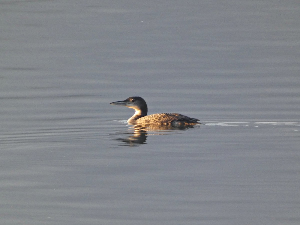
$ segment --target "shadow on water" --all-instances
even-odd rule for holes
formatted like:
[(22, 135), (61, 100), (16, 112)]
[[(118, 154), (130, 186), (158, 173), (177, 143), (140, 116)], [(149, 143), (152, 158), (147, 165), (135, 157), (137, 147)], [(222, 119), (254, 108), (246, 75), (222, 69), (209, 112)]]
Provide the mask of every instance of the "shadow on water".
[(147, 137), (151, 135), (167, 135), (175, 132), (176, 131), (183, 131), (192, 128), (200, 127), (200, 125), (191, 126), (193, 125), (185, 126), (174, 127), (172, 126), (163, 126), (153, 125), (145, 127), (143, 126), (135, 125), (131, 125), (126, 132), (113, 134), (113, 136), (117, 135), (121, 135), (123, 137), (115, 138), (113, 139), (119, 142), (120, 142), (119, 146), (129, 146), (133, 147), (138, 146), (142, 144), (147, 144)]

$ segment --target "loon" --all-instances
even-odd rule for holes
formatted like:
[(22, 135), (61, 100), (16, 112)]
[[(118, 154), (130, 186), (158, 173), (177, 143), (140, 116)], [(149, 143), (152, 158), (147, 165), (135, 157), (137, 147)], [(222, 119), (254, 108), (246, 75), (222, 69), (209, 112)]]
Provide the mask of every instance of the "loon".
[(130, 118), (127, 120), (128, 124), (135, 125), (133, 124), (140, 125), (149, 125), (153, 124), (157, 125), (178, 126), (192, 126), (198, 124), (200, 124), (198, 119), (189, 117), (181, 114), (175, 113), (161, 113), (157, 114), (147, 115), (148, 109), (146, 102), (142, 97), (134, 96), (135, 97), (130, 97), (122, 101), (111, 102), (110, 104), (115, 105), (125, 106), (129, 108), (133, 108), (135, 110), (135, 114)]

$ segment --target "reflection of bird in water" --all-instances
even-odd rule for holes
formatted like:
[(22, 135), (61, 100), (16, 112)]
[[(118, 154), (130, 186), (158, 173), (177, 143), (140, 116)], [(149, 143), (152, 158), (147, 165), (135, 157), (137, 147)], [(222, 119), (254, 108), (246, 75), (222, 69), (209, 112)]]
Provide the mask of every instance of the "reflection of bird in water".
[(142, 126), (146, 126), (163, 127), (167, 126), (172, 127), (192, 127), (193, 125), (200, 124), (198, 119), (189, 117), (181, 114), (175, 113), (161, 113), (157, 114), (147, 115), (148, 110), (147, 105), (144, 99), (140, 97), (130, 97), (122, 101), (118, 101), (110, 103), (111, 104), (116, 105), (127, 106), (126, 107), (135, 109), (135, 113), (132, 117), (128, 119), (127, 123)]
[(147, 131), (143, 130), (136, 130), (134, 127), (134, 130), (131, 130), (133, 127), (132, 128), (128, 130), (133, 133), (126, 133), (125, 137), (120, 138), (116, 139), (122, 143), (122, 145), (132, 146), (137, 146), (141, 144), (146, 144), (147, 136)]

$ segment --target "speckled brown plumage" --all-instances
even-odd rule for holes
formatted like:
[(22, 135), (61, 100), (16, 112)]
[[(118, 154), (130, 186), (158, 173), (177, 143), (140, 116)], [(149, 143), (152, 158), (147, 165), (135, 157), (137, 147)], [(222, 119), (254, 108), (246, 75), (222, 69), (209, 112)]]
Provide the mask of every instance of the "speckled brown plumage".
[(187, 116), (181, 114), (175, 113), (161, 113), (157, 114), (154, 114), (142, 117), (136, 120), (136, 124), (150, 124), (169, 125), (173, 125), (171, 124), (177, 125), (175, 124), (182, 125), (193, 125), (197, 124), (199, 120), (195, 118), (191, 118)]

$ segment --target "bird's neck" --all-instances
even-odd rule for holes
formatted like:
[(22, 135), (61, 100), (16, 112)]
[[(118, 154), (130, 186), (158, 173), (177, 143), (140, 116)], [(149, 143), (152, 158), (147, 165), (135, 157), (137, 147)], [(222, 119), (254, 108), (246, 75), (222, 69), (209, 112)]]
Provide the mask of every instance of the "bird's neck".
[(142, 112), (142, 110), (136, 109), (135, 110), (135, 114), (131, 117), (129, 118), (127, 122), (133, 124), (134, 124), (136, 120), (147, 115), (147, 112)]

